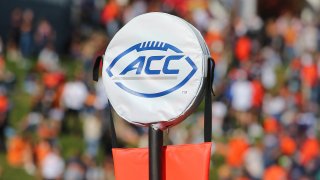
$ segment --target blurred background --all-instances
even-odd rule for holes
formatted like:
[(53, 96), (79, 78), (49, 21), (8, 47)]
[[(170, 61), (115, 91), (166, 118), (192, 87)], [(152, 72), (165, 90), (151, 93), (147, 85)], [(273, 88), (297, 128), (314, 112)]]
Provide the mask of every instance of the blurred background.
[[(215, 143), (212, 154), (211, 178), (225, 180), (256, 180), (260, 179), (271, 180), (309, 180), (320, 179), (319, 131), (320, 97), (320, 0), (154, 0), (0, 0), (0, 179), (10, 180), (21, 179), (88, 179), (92, 180), (113, 179), (113, 165), (110, 150), (111, 144), (108, 135), (108, 102), (101, 83), (94, 83), (91, 78), (92, 66), (96, 57), (102, 54), (113, 36), (122, 26), (136, 16), (147, 12), (158, 11), (165, 12), (179, 16), (190, 22), (201, 31), (216, 62), (214, 85), (215, 94), (212, 111), (213, 115), (212, 137)], [(203, 141), (203, 104), (187, 120), (166, 132), (167, 144), (198, 143)], [(115, 123), (119, 140), (122, 147), (147, 147), (147, 129), (130, 125), (117, 117)]]

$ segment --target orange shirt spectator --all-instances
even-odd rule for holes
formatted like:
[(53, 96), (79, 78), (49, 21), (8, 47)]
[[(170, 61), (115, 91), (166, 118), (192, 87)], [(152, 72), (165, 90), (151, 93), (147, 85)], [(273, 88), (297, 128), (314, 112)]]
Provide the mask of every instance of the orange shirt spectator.
[(288, 30), (287, 28), (284, 34), (284, 37), (286, 45), (291, 46), (293, 46), (296, 42), (297, 33), (293, 26), (289, 26), (291, 27), (288, 27)]
[(252, 101), (253, 101), (252, 103), (253, 107), (260, 107), (262, 104), (264, 92), (263, 87), (260, 81), (256, 80), (252, 82), (253, 96)]
[(233, 138), (235, 139), (231, 139), (228, 145), (228, 147), (227, 158), (226, 158), (229, 165), (235, 167), (241, 167), (239, 166), (243, 165), (244, 157), (245, 153), (248, 148), (248, 144), (244, 138)]
[(208, 45), (211, 55), (211, 56), (215, 61), (216, 62), (220, 60), (224, 47), (224, 43), (221, 34), (217, 32), (208, 32), (205, 37), (205, 40)]
[(43, 81), (46, 87), (50, 88), (54, 88), (58, 86), (59, 83), (63, 81), (64, 78), (62, 74), (58, 72), (53, 72), (55, 73), (48, 73), (44, 74), (43, 79)]
[(112, 0), (108, 2), (105, 6), (102, 11), (101, 17), (101, 21), (105, 24), (115, 19), (119, 14), (119, 7), (116, 1), (114, 0)]
[(278, 124), (277, 120), (271, 117), (267, 118), (264, 121), (264, 129), (266, 133), (277, 133), (279, 128), (278, 129)]
[(250, 56), (251, 46), (251, 42), (249, 38), (247, 37), (240, 37), (236, 43), (235, 48), (235, 54), (236, 58), (240, 61), (246, 61), (248, 60)]
[(307, 66), (303, 66), (302, 70), (301, 71), (301, 76), (303, 81), (306, 85), (310, 87), (314, 87), (316, 85), (317, 81), (318, 74), (317, 71), (317, 67), (314, 63), (313, 65)]
[(23, 164), (25, 157), (25, 153), (27, 153), (28, 149), (28, 144), (22, 137), (18, 136), (17, 136), (15, 137), (14, 137), (9, 140), (9, 144), (8, 149), (7, 158), (9, 165), (14, 166), (20, 166)]
[(288, 155), (292, 155), (296, 150), (296, 144), (295, 142), (291, 137), (287, 136), (283, 136), (282, 138), (281, 136), (280, 143), (280, 147), (283, 154)]
[(3, 95), (0, 95), (0, 112), (6, 112), (8, 110), (9, 106), (9, 102), (7, 97)]
[(45, 158), (50, 152), (50, 146), (47, 141), (42, 140), (42, 141), (39, 142), (36, 146), (34, 150), (35, 150), (36, 161), (38, 166), (41, 166), (43, 161)]
[(311, 160), (315, 158), (319, 155), (319, 144), (317, 139), (311, 138), (305, 141), (301, 147), (300, 152), (300, 160), (302, 165), (306, 164)]
[[(62, 82), (60, 85), (59, 84), (55, 90), (55, 92), (53, 100), (53, 104), (52, 106), (56, 108), (61, 106), (61, 102), (60, 102), (62, 95), (64, 87), (64, 85)], [(63, 81), (64, 83), (64, 80)]]
[(267, 168), (264, 174), (263, 180), (285, 180), (289, 179), (287, 177), (287, 173), (285, 169), (277, 165), (273, 165), (273, 166)]

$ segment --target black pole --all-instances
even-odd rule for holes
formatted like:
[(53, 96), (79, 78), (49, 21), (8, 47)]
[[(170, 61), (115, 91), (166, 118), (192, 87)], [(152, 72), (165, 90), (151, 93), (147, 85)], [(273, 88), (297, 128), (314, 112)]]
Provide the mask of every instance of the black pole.
[(112, 112), (112, 106), (110, 102), (111, 101), (108, 101), (109, 105), (109, 118), (110, 118), (108, 122), (109, 130), (110, 131), (109, 134), (111, 138), (112, 148), (116, 148), (118, 147), (117, 138), (115, 130), (114, 122)]
[(213, 82), (212, 73), (212, 68), (214, 68), (211, 64), (215, 62), (209, 58), (208, 59), (208, 65), (206, 81), (205, 98), (205, 102), (204, 121), (204, 141), (207, 142), (211, 142), (212, 138), (212, 98), (211, 94), (212, 92), (212, 80)]
[(159, 129), (155, 129), (154, 127), (150, 126), (149, 129), (149, 180), (162, 180), (162, 155), (163, 137), (163, 131)]

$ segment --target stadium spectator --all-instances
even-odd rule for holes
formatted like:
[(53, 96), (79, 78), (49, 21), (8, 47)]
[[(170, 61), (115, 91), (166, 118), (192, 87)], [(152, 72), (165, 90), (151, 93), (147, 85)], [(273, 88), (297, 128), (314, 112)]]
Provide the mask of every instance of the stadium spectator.
[(72, 127), (77, 130), (79, 130), (80, 117), (80, 113), (83, 109), (88, 95), (88, 91), (86, 85), (81, 81), (80, 77), (76, 77), (78, 78), (73, 81), (67, 82), (64, 86), (61, 97), (62, 104), (65, 109), (65, 115), (62, 126), (63, 130), (67, 132), (69, 131), (68, 126), (68, 122), (72, 123), (71, 127)]
[(33, 11), (29, 9), (26, 10), (25, 9), (22, 15), (22, 20), (20, 32), (20, 47), (21, 53), (24, 58), (27, 58), (31, 56), (32, 54), (33, 48), (32, 50), (33, 44), (32, 30), (33, 18)]
[(65, 166), (65, 165), (64, 161), (60, 155), (60, 153), (57, 147), (53, 147), (52, 145), (49, 145), (49, 151), (42, 161), (41, 174), (44, 180), (45, 179), (62, 179)]

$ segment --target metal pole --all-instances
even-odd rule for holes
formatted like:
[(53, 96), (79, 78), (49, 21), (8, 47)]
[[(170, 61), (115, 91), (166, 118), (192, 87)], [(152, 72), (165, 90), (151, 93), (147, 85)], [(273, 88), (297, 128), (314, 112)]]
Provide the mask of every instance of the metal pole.
[(213, 75), (214, 75), (212, 71), (214, 70), (214, 61), (212, 58), (208, 58), (207, 62), (208, 64), (207, 75), (206, 79), (205, 101), (204, 123), (204, 141), (207, 142), (211, 142), (212, 140), (212, 98), (211, 94), (213, 91), (212, 92), (212, 87)]
[(155, 129), (154, 127), (150, 126), (149, 129), (149, 180), (162, 180), (162, 155), (163, 137), (163, 131), (159, 129)]

